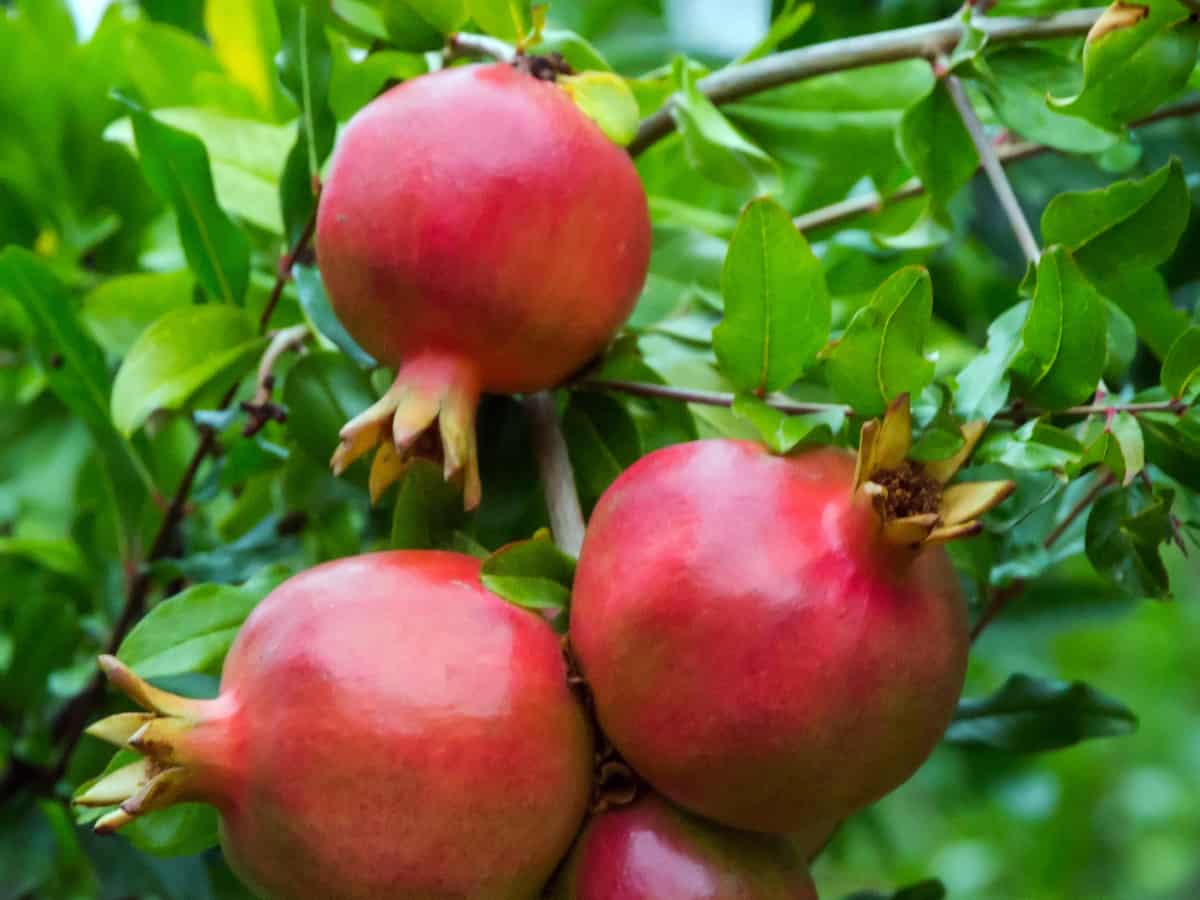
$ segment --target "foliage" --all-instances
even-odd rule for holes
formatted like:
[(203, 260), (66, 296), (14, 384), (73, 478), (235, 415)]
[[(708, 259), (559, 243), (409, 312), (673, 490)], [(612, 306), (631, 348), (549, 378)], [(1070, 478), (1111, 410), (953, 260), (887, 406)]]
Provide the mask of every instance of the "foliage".
[[(335, 481), (325, 467), (341, 423), (370, 403), (389, 379), (334, 319), (306, 242), (320, 178), (340, 125), (387, 85), (425, 72), (457, 29), (560, 52), (589, 75), (572, 89), (623, 143), (635, 122), (667, 107), (673, 132), (637, 155), (656, 226), (651, 274), (637, 311), (594, 375), (648, 391), (560, 390), (563, 429), (585, 512), (621, 471), (651, 449), (700, 435), (757, 437), (782, 454), (817, 443), (853, 446), (861, 419), (912, 393), (920, 459), (944, 459), (959, 450), (958, 423), (989, 421), (968, 478), (1013, 478), (1020, 488), (953, 557), (984, 633), (974, 650), (968, 694), (941, 750), (911, 784), (847, 824), (815, 867), (829, 896), (996, 898), (1177, 898), (1200, 893), (1197, 694), (1200, 492), (1200, 325), (1195, 310), (1200, 219), (1193, 215), (1200, 142), (1178, 106), (1195, 107), (1197, 24), (1178, 0), (1149, 0), (1144, 16), (1114, 6), (1089, 37), (1012, 42), (988, 37), (987, 21), (965, 15), (965, 41), (946, 58), (1005, 157), (1019, 137), (1058, 150), (1007, 167), (1027, 216), (1040, 212), (1041, 260), (1021, 259), (944, 74), (918, 58), (831, 71), (718, 103), (705, 94), (705, 76), (781, 61), (778, 52), (958, 14), (949, 2), (775, 4), (775, 25), (754, 21), (757, 2), (681, 22), (679, 4), (519, 0), (147, 1), (109, 5), (93, 31), (81, 31), (66, 0), (9, 0), (0, 26), (0, 494), (0, 897), (244, 898), (216, 851), (213, 816), (191, 807), (147, 817), (128, 841), (97, 839), (61, 800), (109, 766), (109, 754), (78, 728), (118, 703), (93, 691), (95, 654), (111, 649), (166, 688), (211, 696), (225, 651), (249, 609), (282, 577), (328, 558), (389, 547), (445, 547), (482, 556), (492, 589), (530, 608), (566, 606), (574, 563), (547, 539), (544, 493), (519, 403), (488, 397), (479, 414), (485, 503), (469, 516), (434, 468), (420, 465), (375, 508), (368, 503), (364, 465)], [(274, 333), (297, 325), (308, 338), (304, 351), (279, 357), (265, 406), (252, 373)], [(1066, 0), (1001, 0), (988, 15), (1050, 15), (1081, 5)], [(720, 393), (721, 404), (683, 404), (653, 389), (666, 385)], [(803, 234), (788, 218), (817, 212)]]

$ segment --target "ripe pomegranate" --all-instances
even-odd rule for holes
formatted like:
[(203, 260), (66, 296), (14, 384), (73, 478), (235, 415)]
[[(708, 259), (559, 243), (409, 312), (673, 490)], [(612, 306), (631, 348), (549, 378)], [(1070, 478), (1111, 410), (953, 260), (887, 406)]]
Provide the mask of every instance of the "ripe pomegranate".
[(205, 801), (217, 807), (222, 817), (221, 841), (232, 866), (257, 891), (276, 900), (426, 900), (430, 898), (535, 899), (568, 848), (585, 814), (590, 793), (592, 744), (584, 713), (569, 689), (558, 639), (542, 619), (507, 603), (481, 586), (478, 560), (449, 552), (397, 551), (344, 559), (301, 573), (274, 590), (247, 620), (226, 660), (218, 698), (187, 700), (151, 687), (111, 656), (101, 660), (110, 680), (149, 712), (113, 716), (94, 725), (90, 733), (143, 754), (145, 758), (104, 778), (76, 798), (82, 805), (121, 805), (96, 823), (100, 832), (115, 830), (140, 814), (180, 801)]
[(642, 458), (615, 482), (595, 507), (579, 561), (570, 628), (572, 647), (594, 695), (599, 724), (625, 759), (661, 793), (688, 810), (733, 827), (766, 832), (800, 832), (799, 845), (815, 851), (839, 820), (900, 785), (923, 763), (951, 719), (963, 683), (968, 646), (966, 611), (954, 571), (940, 543), (979, 531), (975, 518), (1010, 493), (1011, 483), (965, 483), (943, 489), (983, 431), (981, 422), (964, 428), (964, 448), (952, 459), (923, 465), (905, 460), (912, 440), (907, 397), (892, 406), (886, 419), (864, 426), (859, 458), (839, 449), (811, 449), (790, 457), (773, 456), (755, 443), (711, 439), (669, 447)]
[(376, 496), (399, 477), (418, 437), (438, 419), (447, 478), (461, 477), (468, 508), (480, 500), (473, 419), (480, 392), (527, 392), (555, 386), (602, 350), (633, 308), (647, 273), (651, 236), (645, 193), (631, 159), (576, 107), (563, 89), (507, 64), (450, 68), (398, 85), (354, 116), (342, 136), (322, 193), (316, 235), (318, 261), (336, 314), (354, 338), (383, 363), (400, 368), (394, 385), (382, 400), (346, 425), (332, 463), (335, 473), (379, 443), (370, 487)]
[(817, 894), (805, 861), (784, 838), (738, 831), (699, 819), (674, 807), (657, 795), (649, 794), (629, 805), (605, 812), (592, 819), (578, 839), (551, 892), (551, 900), (761, 900), (817, 900)]

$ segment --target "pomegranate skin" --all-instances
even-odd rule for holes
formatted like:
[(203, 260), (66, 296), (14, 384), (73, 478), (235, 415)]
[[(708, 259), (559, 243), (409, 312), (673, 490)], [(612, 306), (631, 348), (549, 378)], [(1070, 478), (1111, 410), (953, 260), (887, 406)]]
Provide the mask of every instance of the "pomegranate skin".
[(840, 820), (899, 786), (926, 760), (953, 715), (965, 676), (968, 636), (965, 605), (945, 550), (935, 545), (914, 553), (881, 541), (873, 509), (853, 496), (855, 457), (841, 450), (821, 449), (781, 458), (750, 442), (709, 440), (669, 447), (644, 457), (614, 483), (595, 508), (580, 559), (572, 605), (571, 642), (594, 696), (599, 721), (617, 749), (656, 789), (684, 808), (729, 826), (765, 832), (797, 832), (797, 844), (814, 851)]
[[(275, 590), (248, 619), (227, 659), (222, 682), (220, 727), (211, 721), (196, 728), (189, 751), (206, 777), (201, 794), (222, 812), (222, 843), (233, 869), (262, 895), (283, 900), (319, 897), (323, 900), (535, 899), (571, 842), (585, 813), (590, 790), (591, 736), (581, 709), (569, 689), (558, 640), (543, 620), (487, 592), (479, 581), (479, 561), (453, 553), (399, 551), (339, 560), (302, 573)], [(222, 735), (201, 746), (202, 734)]]
[(336, 313), (351, 334), (378, 359), (393, 366), (415, 355), (450, 356), (473, 368), (482, 390), (489, 392), (524, 392), (554, 386), (600, 352), (633, 309), (647, 273), (651, 239), (647, 203), (640, 179), (628, 155), (577, 108), (562, 89), (501, 64), (458, 67), (420, 77), (393, 88), (359, 112), (342, 135), (322, 193), (316, 232), (319, 264)]
[(628, 806), (608, 811), (591, 820), (577, 841), (550, 894), (551, 900), (766, 900), (817, 900), (817, 894), (803, 858), (783, 838), (737, 831), (699, 819), (674, 807), (658, 796), (649, 793)]

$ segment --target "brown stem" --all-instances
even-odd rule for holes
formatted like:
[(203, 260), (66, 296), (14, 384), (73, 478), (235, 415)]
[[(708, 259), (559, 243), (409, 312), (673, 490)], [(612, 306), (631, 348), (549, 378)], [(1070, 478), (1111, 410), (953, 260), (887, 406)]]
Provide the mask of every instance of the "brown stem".
[(519, 53), (514, 47), (503, 41), (486, 35), (459, 32), (449, 36), (444, 56), (447, 62), (466, 57), (486, 57), (502, 62), (511, 62)]
[(321, 188), (320, 183), (314, 183), (314, 208), (301, 233), (293, 246), (281, 259), (271, 293), (260, 317), (259, 326), (259, 333), (264, 334), (268, 331), (271, 318), (280, 299), (287, 282), (291, 277), (291, 271), (298, 259), (308, 248), (315, 232), (317, 211), (320, 202)]
[(242, 409), (247, 413), (247, 422), (242, 434), (247, 437), (255, 435), (270, 421), (286, 421), (286, 412), (271, 400), (275, 383), (274, 368), (282, 356), (289, 351), (302, 348), (311, 335), (307, 324), (300, 324), (276, 332), (260, 360), (256, 382), (256, 391), (252, 399), (241, 404)]
[(533, 430), (534, 447), (544, 491), (553, 534), (560, 549), (577, 557), (583, 544), (585, 525), (566, 445), (559, 422), (557, 407), (553, 393), (544, 391), (527, 396), (523, 402)]

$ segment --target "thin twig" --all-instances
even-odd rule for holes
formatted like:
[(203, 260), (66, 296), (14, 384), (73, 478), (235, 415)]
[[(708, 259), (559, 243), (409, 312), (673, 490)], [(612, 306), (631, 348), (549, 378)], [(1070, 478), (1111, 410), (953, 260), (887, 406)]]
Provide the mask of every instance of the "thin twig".
[(523, 404), (532, 426), (535, 452), (555, 541), (564, 552), (577, 557), (583, 544), (585, 526), (573, 472), (558, 417), (557, 405), (553, 393), (545, 391), (527, 395)]
[[(801, 214), (792, 221), (800, 231), (809, 232), (844, 222), (865, 214), (881, 212), (886, 206), (922, 195), (925, 191), (924, 185), (914, 177), (886, 197), (872, 193), (851, 198)], [(1056, 151), (1054, 147), (1025, 141), (1000, 143), (995, 149), (1001, 163), (1008, 164)], [(1147, 117), (1131, 124), (1130, 128), (1139, 128), (1176, 118), (1192, 116), (1200, 112), (1200, 99), (1166, 107)], [(981, 165), (976, 174), (984, 170)]]
[[(922, 58), (931, 59), (954, 48), (964, 33), (960, 17), (955, 15), (934, 23), (838, 40), (779, 53), (718, 71), (698, 82), (697, 88), (717, 105), (723, 104), (786, 84), (829, 73), (907, 59)], [(1099, 18), (1104, 9), (1092, 8), (1038, 18), (977, 18), (973, 25), (987, 34), (990, 44), (1084, 35)], [(628, 148), (631, 154), (640, 154), (674, 129), (669, 100), (665, 106), (642, 122), (637, 135)]]
[(517, 50), (507, 43), (494, 37), (470, 33), (455, 33), (448, 37), (445, 55), (447, 62), (464, 57), (482, 56), (502, 62), (510, 62), (517, 57)]
[(1022, 209), (997, 153), (968, 97), (961, 81), (954, 74), (945, 77), (946, 85), (957, 111), (975, 146), (984, 169), (1020, 247), (1028, 262), (1035, 265), (1041, 256), (1040, 246)]
[[(676, 387), (650, 383), (608, 379), (589, 378), (570, 384), (571, 388), (584, 390), (609, 391), (643, 397), (665, 399), (694, 404), (725, 407), (731, 407), (736, 395), (729, 393)], [(1127, 412), (1132, 414), (1147, 413), (1184, 413), (1190, 406), (1179, 399), (1159, 402), (1087, 405), (1072, 407), (1058, 411), (1049, 411), (1021, 406), (1015, 406), (999, 411), (994, 418), (1007, 419), (1032, 419), (1047, 415), (1076, 418), (1099, 414)], [(856, 416), (862, 415), (846, 405), (797, 401), (776, 394), (765, 397), (764, 402), (776, 409), (789, 414), (803, 414), (836, 412)]]
[(247, 413), (247, 422), (242, 433), (246, 438), (255, 435), (270, 421), (286, 422), (286, 412), (272, 400), (275, 382), (274, 368), (285, 353), (302, 347), (311, 335), (309, 328), (305, 323), (276, 332), (260, 360), (256, 382), (257, 387), (252, 399), (241, 404), (242, 410)]
[(322, 189), (319, 181), (314, 181), (314, 204), (313, 211), (293, 246), (279, 261), (276, 278), (270, 295), (260, 317), (259, 326), (259, 334), (265, 334), (269, 327), (271, 318), (287, 283), (291, 278), (292, 269), (302, 254), (306, 252), (312, 240), (316, 226), (317, 209), (319, 206)]

